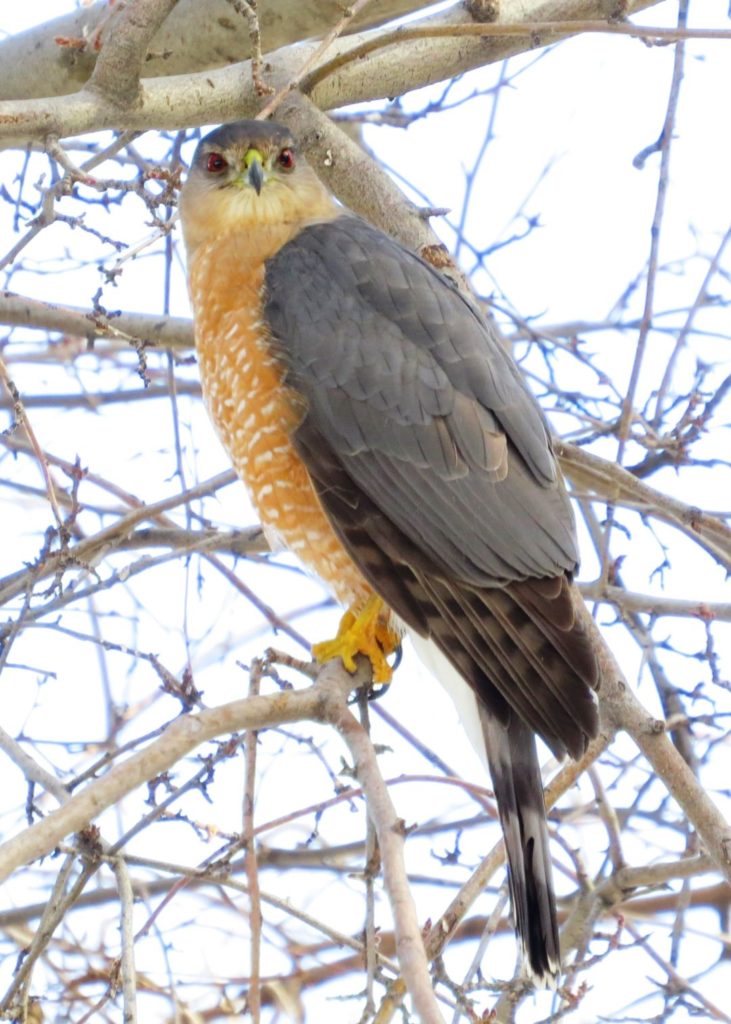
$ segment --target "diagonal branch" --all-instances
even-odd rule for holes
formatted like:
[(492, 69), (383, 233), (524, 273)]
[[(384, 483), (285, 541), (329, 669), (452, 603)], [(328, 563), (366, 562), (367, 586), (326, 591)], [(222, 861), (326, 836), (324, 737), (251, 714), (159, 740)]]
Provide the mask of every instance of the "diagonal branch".
[(574, 445), (554, 440), (554, 447), (563, 471), (577, 489), (595, 494), (603, 500), (617, 502), (655, 516), (679, 529), (731, 571), (731, 529), (721, 521), (693, 506), (666, 495), (648, 486), (622, 467)]
[(578, 592), (574, 591), (576, 613), (583, 621), (588, 632), (593, 635), (601, 671), (601, 682), (599, 697), (603, 723), (626, 731), (639, 748), (698, 834), (710, 856), (727, 880), (731, 881), (731, 827), (672, 743), (666, 731), (665, 722), (654, 719), (635, 696)]
[(178, 0), (133, 0), (126, 5), (120, 5), (113, 15), (106, 41), (102, 47), (93, 73), (86, 87), (90, 91), (101, 94), (107, 101), (122, 109), (135, 104), (141, 93), (140, 77), (149, 42), (176, 4)]

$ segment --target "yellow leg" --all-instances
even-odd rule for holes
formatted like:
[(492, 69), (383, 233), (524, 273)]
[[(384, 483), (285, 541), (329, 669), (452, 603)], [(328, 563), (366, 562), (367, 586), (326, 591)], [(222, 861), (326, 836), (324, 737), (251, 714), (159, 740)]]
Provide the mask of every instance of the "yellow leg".
[(401, 639), (387, 624), (381, 614), (383, 610), (383, 601), (374, 594), (357, 615), (350, 609), (343, 616), (335, 639), (313, 645), (312, 654), (320, 664), (339, 656), (348, 672), (354, 672), (356, 667), (354, 658), (361, 653), (370, 659), (372, 666), (374, 683), (390, 683), (393, 671), (385, 658), (398, 648)]

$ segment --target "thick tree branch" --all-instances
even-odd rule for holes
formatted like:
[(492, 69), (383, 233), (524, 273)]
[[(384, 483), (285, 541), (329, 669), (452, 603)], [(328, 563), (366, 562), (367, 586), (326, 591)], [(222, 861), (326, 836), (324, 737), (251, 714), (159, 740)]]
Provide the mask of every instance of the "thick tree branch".
[[(64, 137), (107, 128), (143, 130), (149, 128), (170, 129), (253, 116), (261, 106), (247, 62), (203, 73), (142, 80), (139, 101), (123, 110), (87, 89), (62, 97), (0, 102), (0, 143), (10, 147), (50, 135)], [(440, 81), (534, 47), (533, 27), (525, 35), (489, 37), (489, 26), (478, 26), (486, 35), (465, 38), (443, 37), (412, 39), (369, 55), (368, 60), (347, 64), (315, 86), (311, 99), (322, 109), (393, 96)], [(521, 22), (547, 24), (568, 13), (581, 18), (603, 18), (607, 12), (604, 0), (511, 0), (502, 4), (498, 25), (514, 22), (519, 33)], [(283, 87), (304, 66), (318, 45), (311, 43), (267, 54), (268, 78), (276, 87)], [(424, 24), (433, 27), (472, 24), (467, 12), (460, 10), (424, 20)], [(338, 40), (325, 60), (342, 54), (374, 37), (372, 32)], [(627, 0), (627, 14), (649, 7), (658, 0)]]
[(105, 100), (121, 108), (126, 108), (136, 104), (140, 89), (140, 76), (149, 42), (176, 4), (178, 0), (133, 0), (126, 4), (120, 5), (112, 12), (108, 44), (103, 45), (87, 87), (90, 91), (101, 94)]
[(306, 152), (309, 161), (325, 183), (345, 205), (443, 270), (449, 270), (451, 278), (464, 283), (446, 248), (417, 208), (369, 153), (356, 143), (335, 123), (305, 96), (294, 94), (280, 108), (278, 116), (291, 130)]
[[(85, 6), (21, 33), (0, 41), (0, 62), (4, 70), (0, 86), (0, 99), (16, 99), (67, 94), (82, 86), (92, 71), (101, 48), (112, 38), (113, 22), (107, 0), (101, 0), (89, 7)], [(228, 0), (178, 0), (177, 4), (150, 42), (145, 62), (146, 74), (151, 77), (185, 74), (243, 61), (251, 57), (251, 41), (246, 21), (234, 17)], [(300, 41), (317, 37), (331, 26), (342, 13), (342, 5), (335, 0), (268, 0), (260, 6), (259, 17), (264, 48), (269, 51)], [(426, 6), (424, 0), (372, 0), (371, 4), (353, 20), (353, 28), (371, 27)]]

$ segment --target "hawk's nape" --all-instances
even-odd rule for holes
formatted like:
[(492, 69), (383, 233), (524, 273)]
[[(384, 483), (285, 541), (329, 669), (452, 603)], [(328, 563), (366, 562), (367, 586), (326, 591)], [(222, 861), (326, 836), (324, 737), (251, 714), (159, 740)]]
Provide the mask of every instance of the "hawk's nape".
[(356, 605), (373, 592), (415, 633), (433, 642), (445, 664), (471, 688), (505, 836), (515, 919), (529, 969), (540, 982), (556, 978), (560, 961), (545, 811), (535, 740), (538, 733), (556, 755), (579, 757), (597, 730), (597, 663), (589, 639), (574, 612), (571, 579), (578, 563), (573, 518), (541, 411), (495, 332), (447, 280), (423, 260), (337, 205), (297, 153), (286, 128), (243, 121), (212, 133), (200, 143), (180, 205), (189, 257), (204, 393), (222, 438), (266, 523), (336, 592)]

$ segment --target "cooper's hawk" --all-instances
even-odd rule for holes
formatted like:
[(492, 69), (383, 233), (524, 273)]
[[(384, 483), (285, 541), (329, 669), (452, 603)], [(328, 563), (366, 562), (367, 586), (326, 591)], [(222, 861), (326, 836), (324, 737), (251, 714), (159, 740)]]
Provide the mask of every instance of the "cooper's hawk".
[(506, 842), (514, 913), (528, 968), (538, 981), (550, 982), (559, 972), (560, 959), (543, 795), (535, 742), (537, 732), (557, 756), (580, 756), (597, 729), (597, 664), (590, 643), (574, 614), (569, 582), (578, 563), (573, 518), (541, 411), (492, 328), (442, 275), (417, 256), (338, 205), (296, 149), (289, 131), (275, 124), (245, 121), (220, 128), (200, 141), (179, 204), (186, 245), (203, 391), (212, 419), (266, 527), (304, 562), (348, 609), (336, 640), (314, 648), (320, 660), (340, 654), (348, 668), (359, 651), (370, 656), (376, 680), (389, 678), (387, 659), (404, 624), (439, 650), (445, 670), (462, 678), (460, 705), (481, 731)]

